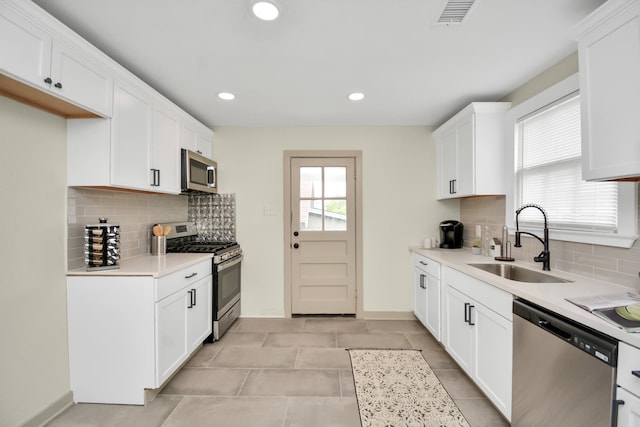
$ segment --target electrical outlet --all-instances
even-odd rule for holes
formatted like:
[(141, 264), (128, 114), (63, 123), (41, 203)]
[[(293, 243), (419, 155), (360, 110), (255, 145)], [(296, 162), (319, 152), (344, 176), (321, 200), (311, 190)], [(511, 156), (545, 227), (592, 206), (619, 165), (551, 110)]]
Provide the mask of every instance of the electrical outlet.
[(270, 205), (265, 205), (263, 211), (265, 216), (275, 216), (277, 215), (277, 211), (275, 207)]

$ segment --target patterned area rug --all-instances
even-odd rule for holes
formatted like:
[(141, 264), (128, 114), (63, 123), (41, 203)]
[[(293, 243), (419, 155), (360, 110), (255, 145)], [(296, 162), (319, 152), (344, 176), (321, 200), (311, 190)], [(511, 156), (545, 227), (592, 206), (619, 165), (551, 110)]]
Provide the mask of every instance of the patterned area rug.
[(397, 426), (470, 426), (418, 350), (349, 349), (362, 427)]

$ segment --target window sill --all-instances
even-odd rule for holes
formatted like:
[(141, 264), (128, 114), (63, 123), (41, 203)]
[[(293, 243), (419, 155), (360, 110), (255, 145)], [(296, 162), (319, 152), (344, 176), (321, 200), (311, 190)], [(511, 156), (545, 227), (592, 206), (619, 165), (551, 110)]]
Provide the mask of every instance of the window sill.
[[(625, 235), (605, 233), (599, 233), (563, 230), (556, 230), (549, 228), (549, 236), (550, 240), (564, 241), (587, 244), (599, 245), (626, 248), (631, 248), (639, 236), (637, 234), (631, 235)], [(541, 238), (543, 235), (543, 230), (540, 228), (527, 228), (521, 227), (520, 231), (528, 232), (532, 233)], [(509, 233), (515, 235), (515, 227), (510, 227)], [(521, 238), (534, 238), (527, 235), (522, 235)]]

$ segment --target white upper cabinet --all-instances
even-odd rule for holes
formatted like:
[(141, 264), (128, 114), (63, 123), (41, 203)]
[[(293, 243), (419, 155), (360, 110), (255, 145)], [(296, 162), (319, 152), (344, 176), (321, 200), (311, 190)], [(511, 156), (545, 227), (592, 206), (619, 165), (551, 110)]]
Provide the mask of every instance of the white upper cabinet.
[(640, 115), (640, 73), (640, 2), (636, 0), (609, 0), (577, 26), (577, 33), (579, 57), (581, 97), (583, 180), (607, 180), (640, 179), (640, 131), (638, 127), (638, 119)]
[(197, 153), (205, 157), (210, 158), (212, 157), (212, 145), (213, 131), (205, 126), (189, 117), (183, 117), (181, 126), (180, 147)]
[(71, 119), (67, 121), (68, 167), (68, 186), (109, 187), (174, 194), (180, 194), (180, 110), (154, 92), (144, 84), (129, 80), (124, 79), (116, 81), (114, 92), (114, 110), (112, 119)]
[(152, 179), (152, 185), (158, 187), (158, 190), (165, 193), (180, 193), (181, 188), (180, 177), (180, 136), (181, 124), (179, 111), (166, 103), (157, 103), (154, 108), (153, 121), (153, 143), (151, 147), (150, 160)]
[(437, 192), (438, 199), (460, 198), (472, 196), (505, 194), (505, 152), (507, 141), (505, 121), (507, 111), (511, 104), (504, 102), (477, 102), (469, 105), (433, 132), (436, 146)]
[[(154, 174), (151, 170), (150, 160), (152, 139), (153, 97), (138, 87), (119, 81), (116, 85), (114, 99), (114, 116), (111, 123), (111, 184), (119, 187), (144, 190), (152, 190)], [(69, 129), (67, 138), (73, 138), (73, 131)], [(75, 161), (82, 162), (82, 158)], [(100, 129), (96, 129), (96, 135)], [(77, 144), (83, 144), (82, 140)], [(69, 167), (74, 167), (70, 163)]]
[(5, 6), (4, 3), (0, 3), (4, 7), (0, 8), (0, 52), (0, 68), (4, 74), (19, 78), (24, 81), (47, 90), (49, 85), (43, 81), (50, 75), (52, 47), (53, 38), (48, 32), (29, 21), (21, 15)]
[[(24, 12), (14, 8), (8, 3), (0, 2), (0, 53), (0, 73), (8, 76), (17, 81), (38, 89), (103, 117), (110, 117), (112, 112), (113, 84), (112, 71), (98, 60), (74, 45), (71, 39), (65, 40), (57, 35), (43, 23), (34, 21), (23, 14)], [(12, 85), (6, 80), (3, 89), (11, 94)], [(25, 90), (21, 90), (22, 96)]]
[(56, 95), (67, 99), (84, 108), (92, 111), (104, 117), (110, 117), (112, 113), (113, 91), (113, 77), (109, 69), (90, 61), (75, 49), (64, 43), (54, 40), (52, 54), (51, 76), (52, 81), (51, 86)]

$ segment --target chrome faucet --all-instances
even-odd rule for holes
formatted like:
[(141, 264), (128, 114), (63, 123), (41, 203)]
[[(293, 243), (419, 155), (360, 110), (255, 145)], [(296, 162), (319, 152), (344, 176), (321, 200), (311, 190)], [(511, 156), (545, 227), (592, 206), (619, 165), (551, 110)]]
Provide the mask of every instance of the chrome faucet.
[[(538, 256), (534, 257), (534, 262), (543, 262), (543, 270), (550, 271), (549, 235), (546, 211), (540, 206), (535, 204), (526, 204), (515, 211), (516, 213), (516, 223), (515, 242), (514, 247), (521, 247), (521, 234), (526, 234), (534, 237), (543, 244), (543, 251)], [(532, 233), (519, 231), (518, 217), (521, 211), (530, 207), (540, 210), (544, 217), (544, 240)]]

